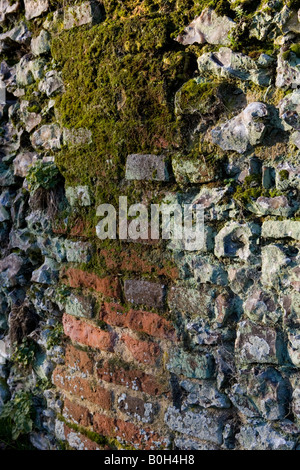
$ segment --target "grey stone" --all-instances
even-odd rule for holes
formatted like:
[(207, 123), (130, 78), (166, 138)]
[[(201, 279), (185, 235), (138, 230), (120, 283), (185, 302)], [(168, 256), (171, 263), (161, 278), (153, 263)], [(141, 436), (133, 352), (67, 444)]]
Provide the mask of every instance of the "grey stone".
[(214, 128), (211, 132), (213, 143), (219, 146), (224, 150), (233, 150), (239, 153), (244, 153), (252, 147), (262, 142), (266, 129), (266, 120), (268, 117), (268, 110), (265, 104), (257, 102), (253, 102), (246, 107), (243, 112), (226, 123)]
[(126, 165), (126, 180), (137, 180), (160, 181), (168, 181), (169, 177), (167, 169), (166, 161), (164, 156), (151, 155), (131, 154), (133, 155), (128, 155)]
[(267, 286), (272, 287), (280, 285), (281, 280), (283, 276), (283, 269), (290, 263), (290, 259), (286, 255), (284, 251), (281, 246), (277, 245), (269, 245), (262, 248), (262, 281), (263, 285)]
[(272, 238), (276, 239), (287, 238), (291, 238), (300, 241), (300, 221), (285, 220), (279, 221), (269, 220), (263, 222), (262, 229), (262, 238)]
[(292, 362), (296, 367), (300, 367), (300, 336), (299, 331), (294, 330), (290, 330), (289, 332), (288, 330), (288, 341), (289, 339), (288, 346), (288, 351), (290, 358)]
[(41, 92), (46, 94), (49, 97), (59, 93), (63, 93), (64, 91), (64, 86), (62, 78), (60, 73), (54, 70), (51, 70), (46, 73), (44, 78), (40, 82), (38, 87)]
[(272, 198), (260, 196), (256, 201), (253, 201), (247, 205), (247, 209), (256, 214), (261, 215), (271, 215), (276, 216), (287, 217), (293, 214), (297, 207), (290, 207), (288, 199), (284, 196), (277, 196)]
[(222, 444), (223, 437), (222, 436), (224, 426), (227, 416), (226, 414), (216, 414), (207, 410), (202, 410), (198, 412), (189, 411), (187, 412), (182, 412), (174, 407), (169, 407), (165, 415), (165, 423), (174, 431), (180, 432), (218, 445)]
[(53, 285), (57, 283), (59, 274), (59, 264), (55, 261), (49, 258), (46, 258), (45, 261), (42, 266), (38, 269), (34, 271), (33, 270), (31, 281), (36, 283), (48, 285)]
[(165, 286), (160, 284), (146, 281), (138, 280), (125, 280), (124, 287), (125, 296), (127, 301), (131, 303), (136, 304), (145, 305), (149, 307), (163, 308), (165, 301), (165, 295), (166, 291)]
[(141, 399), (136, 397), (132, 397), (124, 393), (118, 397), (118, 406), (121, 411), (131, 418), (134, 418), (144, 423), (152, 423), (155, 415), (155, 411), (157, 411), (157, 406), (149, 402), (145, 402), (145, 401)]
[(287, 89), (292, 88), (297, 88), (300, 84), (300, 60), (294, 52), (290, 52), (288, 60), (286, 57), (283, 48), (278, 57), (277, 67), (276, 86), (279, 88), (283, 88)]
[(41, 16), (44, 13), (49, 9), (49, 0), (24, 0), (25, 6), (25, 14), (26, 20), (30, 20), (37, 17)]
[(31, 34), (24, 22), (20, 22), (19, 24), (12, 29), (4, 33), (0, 34), (0, 53), (11, 51), (10, 50), (18, 47), (18, 45), (26, 44), (31, 36)]
[(244, 303), (243, 307), (246, 314), (253, 322), (261, 322), (265, 324), (269, 322), (273, 323), (277, 323), (282, 317), (282, 312), (280, 308), (278, 308), (278, 300), (274, 294), (270, 292), (259, 290), (261, 289), (253, 289), (249, 294), (247, 299)]
[(1, 414), (4, 405), (10, 398), (10, 393), (9, 388), (5, 380), (4, 380), (0, 378), (0, 412)]
[(201, 55), (198, 59), (198, 68), (201, 76), (206, 77), (209, 79), (214, 76), (220, 79), (224, 78), (228, 79), (233, 78), (237, 78), (244, 81), (251, 81), (256, 84), (262, 86), (267, 86), (271, 85), (272, 75), (268, 69), (273, 60), (268, 56), (264, 55), (257, 61), (241, 53), (237, 53), (226, 47), (221, 47), (218, 52), (211, 52)]
[(220, 165), (212, 165), (205, 162), (201, 156), (196, 160), (188, 160), (184, 159), (181, 155), (177, 155), (172, 158), (172, 167), (175, 178), (177, 182), (182, 185), (185, 185), (189, 183), (196, 184), (208, 183), (216, 180), (220, 177), (222, 169)]
[(35, 131), (31, 138), (32, 145), (36, 148), (40, 148), (41, 147), (48, 150), (59, 150), (61, 147), (62, 137), (62, 133), (60, 127), (56, 124), (52, 124), (48, 125), (43, 125), (39, 130)]
[(190, 45), (195, 43), (202, 44), (208, 43), (211, 44), (217, 44), (228, 45), (230, 42), (228, 36), (230, 32), (236, 25), (234, 21), (226, 16), (218, 16), (213, 9), (207, 8), (202, 11), (201, 15), (195, 18), (185, 29), (183, 33), (178, 36), (176, 40), (184, 45)]
[(219, 447), (211, 443), (206, 443), (194, 440), (189, 438), (179, 437), (180, 438), (176, 438), (174, 442), (176, 449), (183, 450), (191, 451), (196, 450), (206, 451), (208, 450), (212, 451), (213, 450), (219, 450)]
[(172, 286), (169, 291), (168, 296), (168, 302), (169, 308), (173, 311), (183, 313), (181, 314), (187, 313), (191, 316), (209, 317), (212, 312), (211, 300), (212, 298), (212, 292), (210, 289), (202, 288), (198, 289), (181, 286)]
[(6, 207), (0, 206), (0, 223), (2, 223), (6, 221), (9, 221), (11, 219), (10, 215), (6, 209), (4, 208)]
[(31, 42), (31, 47), (32, 53), (36, 56), (38, 56), (50, 52), (50, 43), (51, 37), (48, 31), (44, 30), (42, 30), (37, 37), (33, 38)]
[(65, 240), (61, 239), (57, 237), (47, 236), (37, 236), (37, 245), (43, 256), (50, 257), (54, 259), (59, 263), (66, 261), (66, 257)]
[(11, 230), (9, 237), (9, 242), (10, 240), (9, 247), (12, 249), (17, 248), (22, 251), (23, 251), (27, 254), (37, 253), (38, 252), (38, 248), (33, 235), (27, 228), (16, 230)]
[(37, 58), (32, 60), (30, 54), (23, 56), (19, 63), (16, 66), (16, 82), (19, 87), (26, 86), (31, 84), (35, 81), (42, 78), (44, 73), (45, 61), (41, 58)]
[(66, 9), (64, 17), (64, 29), (68, 30), (72, 28), (88, 24), (92, 25), (98, 23), (102, 20), (103, 16), (100, 9), (98, 2), (92, 1), (87, 1), (77, 5), (71, 6)]
[(188, 378), (201, 379), (205, 379), (212, 378), (214, 374), (214, 369), (215, 365), (213, 356), (208, 353), (199, 353), (191, 354), (182, 350), (170, 352), (170, 357), (169, 361), (167, 365), (168, 370), (178, 375), (183, 375)]
[[(252, 22), (250, 29), (250, 37), (254, 37), (261, 41), (266, 39), (268, 36), (268, 39), (274, 39), (277, 35), (281, 34), (283, 29), (290, 18), (292, 12), (286, 4), (280, 11), (276, 11), (274, 2), (270, 6), (268, 2), (262, 4), (262, 7), (255, 13), (253, 17)], [(277, 2), (279, 6), (283, 5)]]
[(293, 389), (292, 398), (292, 404), (293, 412), (295, 415), (298, 421), (300, 421), (300, 378), (299, 373), (297, 374), (292, 376), (290, 379), (291, 384)]
[(0, 23), (4, 22), (6, 19), (6, 17), (17, 12), (19, 10), (20, 4), (19, 0), (13, 2), (10, 0), (1, 0), (0, 3)]
[(254, 224), (240, 224), (236, 222), (230, 222), (223, 227), (217, 235), (215, 239), (215, 255), (219, 258), (225, 257), (234, 258), (239, 258), (245, 261), (250, 257), (253, 241), (258, 237), (260, 230), (258, 226)]
[(246, 450), (294, 450), (296, 443), (296, 439), (292, 440), (291, 438), (270, 425), (270, 424), (263, 422), (259, 424), (250, 425), (252, 424), (242, 426), (239, 433), (236, 436), (237, 439), (242, 448)]
[(182, 406), (184, 408), (191, 406), (200, 406), (204, 408), (230, 408), (231, 405), (230, 401), (226, 395), (218, 391), (216, 387), (209, 381), (204, 381), (195, 383), (187, 380), (180, 382), (181, 389), (182, 387), (186, 393), (187, 391), (187, 396), (184, 400)]
[(8, 256), (0, 261), (0, 279), (2, 287), (14, 287), (18, 285), (24, 285), (26, 281), (24, 277), (25, 267), (25, 263), (23, 258), (17, 254), (13, 253)]
[(271, 364), (276, 364), (281, 362), (282, 356), (282, 351), (279, 342), (279, 338), (276, 330), (272, 328), (262, 327), (247, 320), (248, 321), (243, 321), (238, 324), (237, 336), (235, 344), (237, 361), (242, 364), (260, 363)]
[(31, 166), (37, 161), (39, 157), (37, 153), (31, 152), (22, 152), (17, 155), (13, 162), (15, 176), (18, 176), (24, 178), (28, 175), (28, 172)]
[(204, 258), (197, 266), (194, 271), (194, 276), (197, 282), (203, 283), (207, 283), (216, 285), (225, 286), (228, 284), (227, 272), (218, 264), (212, 264), (208, 262)]
[[(296, 89), (293, 93), (289, 94), (283, 99), (278, 104), (280, 118), (283, 120), (283, 124), (286, 130), (294, 129), (299, 132), (300, 128), (300, 91)], [(300, 73), (300, 68), (299, 71)]]

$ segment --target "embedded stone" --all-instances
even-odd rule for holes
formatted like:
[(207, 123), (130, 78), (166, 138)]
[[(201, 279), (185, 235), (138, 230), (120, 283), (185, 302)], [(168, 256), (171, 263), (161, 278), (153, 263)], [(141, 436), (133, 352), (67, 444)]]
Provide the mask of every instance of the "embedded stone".
[(257, 200), (250, 203), (247, 207), (250, 211), (255, 213), (259, 215), (271, 215), (285, 217), (292, 215), (296, 208), (290, 206), (288, 199), (284, 196), (277, 196), (272, 198), (260, 196)]
[(151, 155), (131, 154), (133, 155), (128, 155), (126, 165), (126, 174), (125, 176), (127, 180), (137, 180), (160, 181), (168, 181), (169, 177), (165, 156)]
[(64, 242), (66, 253), (66, 257), (68, 262), (81, 263), (85, 263), (85, 264), (89, 262), (91, 258), (92, 250), (91, 244), (87, 242), (74, 242), (70, 240), (65, 240), (65, 244)]
[(270, 292), (266, 292), (258, 289), (250, 292), (247, 299), (244, 303), (243, 307), (246, 314), (250, 319), (255, 322), (260, 322), (267, 323), (270, 321), (275, 323), (279, 321), (282, 317), (282, 313), (280, 309), (278, 309), (278, 301), (276, 297)]
[(24, 22), (20, 22), (19, 24), (12, 29), (4, 33), (0, 34), (0, 53), (7, 52), (13, 49), (18, 49), (22, 45), (28, 43), (31, 34), (27, 27), (27, 26)]
[(31, 47), (32, 53), (36, 56), (38, 56), (50, 52), (50, 43), (51, 37), (48, 31), (44, 30), (42, 30), (39, 35), (35, 38), (32, 39), (31, 43)]
[(291, 238), (300, 241), (300, 221), (285, 220), (279, 221), (268, 220), (263, 222), (262, 229), (262, 238), (272, 238), (276, 239), (287, 238)]
[(211, 52), (201, 55), (198, 59), (198, 68), (201, 76), (211, 79), (212, 75), (218, 78), (237, 78), (244, 81), (251, 81), (256, 84), (262, 86), (270, 86), (272, 79), (272, 74), (269, 68), (273, 61), (273, 59), (265, 54), (262, 54), (258, 60), (255, 60), (241, 53), (237, 53), (226, 47), (221, 47), (218, 52)]
[(98, 3), (92, 1), (88, 1), (82, 3), (78, 5), (71, 6), (66, 9), (64, 17), (64, 29), (68, 30), (72, 28), (88, 24), (92, 25), (98, 23), (102, 20), (103, 16)]
[(273, 287), (279, 285), (283, 276), (282, 269), (290, 264), (290, 259), (286, 255), (284, 251), (281, 246), (277, 245), (269, 245), (262, 248), (262, 281), (263, 285)]
[(262, 140), (265, 134), (266, 128), (265, 122), (268, 117), (268, 110), (265, 104), (257, 102), (253, 102), (246, 107), (242, 113), (225, 123), (213, 129), (211, 133), (213, 143), (219, 146), (224, 150), (233, 150), (239, 153), (244, 153), (252, 147), (259, 144)]
[(25, 14), (26, 20), (30, 20), (37, 17), (41, 16), (44, 13), (49, 9), (49, 0), (24, 0), (25, 8)]
[(18, 176), (24, 178), (28, 175), (28, 172), (30, 168), (38, 159), (38, 154), (31, 152), (22, 152), (17, 155), (13, 162), (15, 176)]
[(255, 239), (259, 234), (259, 227), (254, 224), (240, 224), (236, 222), (231, 222), (226, 224), (217, 235), (215, 239), (215, 255), (219, 258), (223, 257), (236, 258), (246, 261), (250, 256), (254, 237)]
[(261, 41), (265, 40), (268, 36), (269, 39), (275, 39), (277, 35), (282, 34), (283, 29), (290, 18), (293, 11), (285, 4), (279, 11), (274, 9), (274, 4), (270, 7), (268, 2), (262, 4), (261, 8), (258, 9), (253, 16), (251, 25), (250, 30), (250, 37), (254, 37)]
[(190, 354), (182, 350), (179, 350), (170, 354), (170, 359), (167, 365), (168, 370), (178, 375), (183, 375), (188, 378), (199, 379), (208, 379), (213, 377), (215, 365), (213, 356), (209, 353), (197, 354)]
[(62, 134), (60, 127), (56, 124), (52, 124), (48, 125), (43, 125), (39, 130), (35, 131), (31, 138), (32, 145), (36, 148), (42, 147), (48, 150), (58, 150), (61, 148)]
[(290, 358), (292, 362), (296, 367), (300, 367), (300, 336), (299, 332), (295, 331), (289, 331), (288, 334), (288, 341), (289, 339), (288, 346), (288, 350)]
[(210, 162), (206, 163), (200, 156), (198, 160), (187, 160), (182, 158), (182, 156), (174, 156), (172, 159), (172, 167), (173, 171), (176, 181), (180, 184), (197, 183), (201, 184), (206, 183), (217, 180), (221, 176), (222, 170), (221, 164), (218, 165), (216, 161), (214, 165)]
[(211, 44), (217, 44), (228, 45), (230, 42), (228, 36), (230, 32), (236, 25), (234, 21), (226, 16), (218, 16), (212, 8), (205, 8), (200, 16), (196, 17), (184, 30), (184, 32), (175, 39), (183, 45), (190, 45), (195, 43), (202, 44), (208, 43)]
[(212, 383), (208, 381), (204, 381), (195, 383), (187, 380), (180, 382), (181, 387), (187, 395), (183, 402), (182, 407), (186, 408), (190, 406), (200, 406), (204, 408), (230, 408), (230, 401), (226, 395), (218, 391), (218, 390)]
[(80, 318), (86, 318), (90, 319), (94, 317), (95, 300), (90, 296), (79, 296), (74, 294), (70, 294), (66, 300), (65, 305), (65, 312), (70, 315)]
[(9, 287), (14, 287), (18, 285), (24, 285), (26, 281), (24, 277), (25, 271), (25, 260), (20, 256), (14, 253), (13, 253), (8, 256), (0, 261), (0, 276), (1, 286), (11, 288)]
[(0, 206), (0, 223), (2, 223), (6, 221), (9, 221), (11, 219), (10, 215), (6, 209), (4, 208), (6, 207)]
[(292, 405), (293, 411), (298, 421), (300, 421), (300, 378), (299, 374), (295, 374), (297, 375), (293, 375), (290, 379), (293, 390), (292, 397)]
[(145, 305), (151, 307), (161, 308), (164, 306), (165, 298), (165, 286), (160, 284), (146, 281), (138, 280), (125, 280), (124, 286), (125, 296), (127, 301), (134, 304), (138, 304)]
[(39, 91), (46, 94), (49, 98), (50, 97), (58, 93), (63, 93), (64, 91), (64, 85), (61, 76), (62, 75), (57, 72), (58, 71), (52, 70), (46, 73), (44, 78), (39, 84)]
[(4, 22), (6, 19), (6, 17), (18, 11), (18, 10), (20, 6), (20, 2), (18, 1), (13, 2), (10, 0), (1, 0), (0, 5), (0, 23)]
[(53, 285), (57, 283), (59, 275), (59, 264), (55, 261), (49, 258), (46, 258), (44, 264), (38, 269), (34, 271), (33, 270), (31, 281), (36, 283), (49, 285)]
[(32, 55), (28, 54), (21, 58), (20, 62), (16, 66), (16, 82), (19, 87), (26, 86), (31, 84), (35, 81), (42, 78), (44, 72), (45, 62), (42, 58), (39, 58), (32, 60)]
[[(283, 99), (279, 102), (278, 106), (279, 110), (279, 115), (283, 122), (283, 124), (286, 130), (294, 129), (299, 132), (300, 128), (300, 91), (296, 89), (293, 93), (289, 94)], [(300, 68), (299, 71), (300, 74)]]
[(277, 88), (283, 88), (287, 89), (292, 88), (297, 88), (300, 84), (300, 60), (294, 52), (290, 52), (288, 58), (287, 58), (283, 49), (282, 49), (278, 57), (276, 82), (275, 83)]
[(215, 444), (222, 444), (223, 436), (222, 436), (227, 414), (222, 413), (218, 414), (208, 410), (203, 410), (196, 412), (191, 411), (183, 412), (174, 407), (169, 407), (165, 415), (165, 423), (174, 431), (180, 432)]
[(235, 345), (236, 351), (236, 359), (242, 364), (260, 363), (273, 364), (280, 363), (282, 351), (279, 347), (278, 340), (279, 339), (276, 330), (269, 328), (259, 326), (247, 320), (248, 321), (243, 321), (238, 324), (237, 336)]
[(253, 426), (251, 424), (242, 426), (239, 433), (235, 436), (241, 446), (245, 450), (292, 450), (295, 448), (297, 440), (285, 435), (284, 433), (267, 423), (263, 422)]
[(64, 145), (66, 145), (72, 148), (73, 147), (78, 147), (82, 146), (89, 145), (93, 142), (92, 137), (92, 132), (89, 130), (85, 128), (74, 129), (70, 129), (64, 128), (63, 131), (63, 141)]

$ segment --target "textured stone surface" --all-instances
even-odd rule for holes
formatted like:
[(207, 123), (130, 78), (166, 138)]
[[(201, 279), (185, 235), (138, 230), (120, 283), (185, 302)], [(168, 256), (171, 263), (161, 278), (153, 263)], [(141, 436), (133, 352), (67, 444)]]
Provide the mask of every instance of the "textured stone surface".
[(236, 346), (236, 356), (238, 361), (245, 364), (250, 363), (278, 363), (281, 358), (281, 351), (278, 342), (277, 332), (271, 328), (263, 328), (248, 321), (244, 321), (239, 324), (237, 333)]
[(268, 116), (268, 111), (266, 105), (254, 102), (247, 106), (244, 111), (234, 118), (226, 123), (213, 129), (211, 132), (213, 142), (224, 150), (234, 150), (239, 153), (245, 153), (250, 148), (260, 143), (266, 131), (265, 121)]
[(102, 16), (98, 2), (92, 1), (86, 1), (81, 4), (68, 7), (65, 13), (64, 18), (64, 29), (68, 30), (72, 28), (88, 24), (94, 24), (99, 22), (102, 18)]
[(24, 0), (25, 6), (25, 16), (27, 20), (40, 16), (48, 10), (49, 6), (49, 1), (47, 0)]
[(226, 45), (230, 42), (228, 38), (229, 33), (235, 26), (234, 21), (225, 16), (222, 17), (217, 15), (213, 9), (204, 9), (200, 16), (196, 17), (185, 29), (183, 33), (178, 36), (176, 40), (184, 45), (188, 45), (196, 43), (202, 44), (206, 43), (213, 44), (219, 44)]

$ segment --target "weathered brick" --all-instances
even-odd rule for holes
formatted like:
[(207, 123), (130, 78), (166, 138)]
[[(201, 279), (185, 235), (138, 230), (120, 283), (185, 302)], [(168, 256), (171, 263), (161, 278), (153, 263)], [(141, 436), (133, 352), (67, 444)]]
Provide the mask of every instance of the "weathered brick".
[(122, 335), (121, 339), (129, 350), (134, 358), (138, 361), (144, 364), (148, 364), (155, 365), (157, 362), (161, 354), (161, 351), (158, 345), (155, 343), (145, 341), (141, 341), (134, 338), (128, 335)]
[(120, 283), (117, 277), (111, 277), (99, 278), (96, 274), (83, 271), (79, 269), (73, 268), (69, 268), (62, 271), (62, 278), (67, 285), (74, 288), (87, 288), (92, 289), (106, 296), (114, 298), (119, 298), (121, 293)]
[(63, 322), (64, 330), (65, 334), (70, 337), (72, 341), (102, 350), (109, 351), (113, 351), (113, 347), (114, 339), (112, 334), (108, 332), (101, 330), (94, 326), (76, 318), (66, 314), (64, 314), (63, 318)]
[(169, 391), (169, 384), (163, 383), (157, 379), (153, 376), (146, 373), (140, 370), (128, 370), (121, 367), (116, 366), (106, 361), (101, 368), (100, 366), (97, 370), (98, 377), (106, 382), (124, 386), (126, 388), (147, 393), (148, 394), (154, 396), (159, 396), (163, 394), (167, 394)]
[(135, 304), (145, 305), (149, 307), (159, 308), (159, 309), (164, 307), (165, 295), (165, 286), (163, 285), (151, 282), (139, 280), (126, 280), (124, 284), (125, 296), (128, 302)]
[(164, 156), (151, 155), (131, 154), (133, 155), (128, 155), (126, 165), (126, 180), (137, 180), (160, 181), (168, 181), (169, 177), (167, 169), (166, 160)]
[(140, 310), (132, 310), (126, 311), (123, 307), (118, 304), (110, 303), (104, 303), (104, 304), (100, 312), (100, 320), (101, 320), (112, 326), (125, 327), (138, 332), (144, 332), (152, 336), (163, 339), (176, 340), (176, 332), (171, 323), (157, 314)]
[(101, 414), (95, 413), (93, 421), (93, 425), (94, 431), (102, 435), (116, 438), (120, 441), (125, 443), (130, 444), (139, 449), (147, 450), (167, 447), (169, 443), (169, 439), (161, 436), (155, 431), (150, 430), (149, 428), (141, 429), (132, 423), (126, 422), (119, 419), (113, 419)]
[(95, 387), (90, 381), (84, 378), (80, 377), (75, 377), (68, 371), (67, 371), (61, 367), (57, 367), (53, 373), (53, 383), (58, 387), (82, 399), (85, 399), (94, 403), (104, 409), (110, 409), (111, 405), (111, 393), (107, 390), (99, 386)]
[(72, 402), (68, 399), (66, 397), (64, 401), (63, 416), (64, 418), (69, 421), (84, 427), (88, 427), (91, 425), (92, 421), (92, 416), (88, 409), (74, 402)]
[(86, 352), (80, 350), (69, 344), (66, 349), (65, 358), (65, 363), (71, 368), (84, 373), (92, 374), (93, 372), (93, 362)]

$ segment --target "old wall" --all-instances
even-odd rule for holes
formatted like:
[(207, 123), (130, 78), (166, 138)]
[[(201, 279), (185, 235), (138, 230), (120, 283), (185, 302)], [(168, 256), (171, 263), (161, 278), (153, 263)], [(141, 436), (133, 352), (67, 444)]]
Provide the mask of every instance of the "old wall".
[[(298, 446), (300, 411), (300, 308), (299, 245), (300, 53), (299, 1), (221, 1), (171, 0), (117, 1), (1, 0), (0, 5), (1, 98), (0, 229), (0, 442), (2, 447), (53, 449), (294, 449)], [(190, 252), (188, 241), (100, 240), (97, 236), (97, 207), (105, 202), (118, 206), (119, 196), (128, 196), (128, 203), (155, 203), (202, 204), (205, 209), (205, 241), (201, 250)]]

